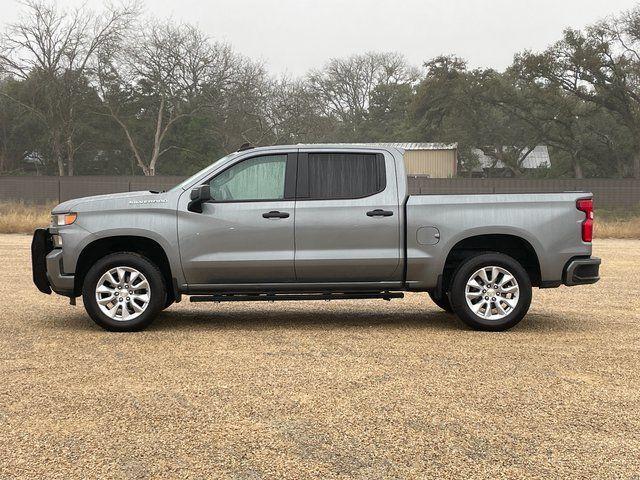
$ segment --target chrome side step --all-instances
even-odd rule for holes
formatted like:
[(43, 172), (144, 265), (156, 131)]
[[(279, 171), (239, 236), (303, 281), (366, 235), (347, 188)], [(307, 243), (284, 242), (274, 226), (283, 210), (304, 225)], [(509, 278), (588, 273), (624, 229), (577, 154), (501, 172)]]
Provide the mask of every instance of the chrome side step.
[(307, 301), (322, 300), (326, 301), (337, 300), (372, 299), (382, 299), (388, 301), (395, 299), (399, 299), (404, 297), (404, 293), (398, 292), (366, 292), (332, 293), (304, 294), (275, 294), (271, 293), (259, 294), (231, 294), (209, 295), (195, 295), (190, 297), (190, 302), (244, 302), (267, 301), (271, 302), (278, 301)]

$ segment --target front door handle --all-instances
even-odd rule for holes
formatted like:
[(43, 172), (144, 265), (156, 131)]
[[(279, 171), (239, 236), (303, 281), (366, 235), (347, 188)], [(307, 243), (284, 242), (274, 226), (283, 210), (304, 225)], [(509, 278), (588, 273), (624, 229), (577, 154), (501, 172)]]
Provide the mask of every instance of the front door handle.
[(380, 209), (376, 209), (376, 210), (369, 211), (365, 214), (370, 217), (375, 217), (379, 216), (380, 217), (386, 217), (393, 216), (393, 211), (388, 211)]
[(290, 216), (289, 213), (277, 211), (271, 211), (262, 214), (263, 218), (287, 218)]

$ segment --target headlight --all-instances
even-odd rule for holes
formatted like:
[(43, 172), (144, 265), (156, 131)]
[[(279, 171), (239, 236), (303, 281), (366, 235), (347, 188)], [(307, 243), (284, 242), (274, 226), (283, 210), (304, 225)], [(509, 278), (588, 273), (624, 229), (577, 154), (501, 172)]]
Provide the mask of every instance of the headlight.
[(65, 214), (58, 214), (52, 215), (52, 226), (61, 226), (70, 225), (75, 222), (77, 217), (77, 213), (67, 213)]

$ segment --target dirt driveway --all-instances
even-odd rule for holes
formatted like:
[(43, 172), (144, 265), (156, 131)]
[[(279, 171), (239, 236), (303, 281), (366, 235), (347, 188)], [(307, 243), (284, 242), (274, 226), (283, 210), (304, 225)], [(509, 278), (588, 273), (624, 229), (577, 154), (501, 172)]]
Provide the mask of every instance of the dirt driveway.
[(81, 306), (71, 308), (63, 298), (42, 296), (31, 284), (28, 253), (29, 237), (0, 235), (0, 478), (145, 478), (149, 477), (212, 478), (495, 478), (506, 477), (589, 478), (639, 478), (640, 459), (640, 241), (606, 240), (596, 243), (596, 254), (603, 258), (603, 280), (595, 286), (534, 292), (532, 312), (515, 330), (499, 334), (472, 332), (436, 308), (425, 295), (411, 295), (400, 301), (202, 305), (184, 302), (167, 310), (148, 332), (115, 335), (98, 329), (85, 315)]

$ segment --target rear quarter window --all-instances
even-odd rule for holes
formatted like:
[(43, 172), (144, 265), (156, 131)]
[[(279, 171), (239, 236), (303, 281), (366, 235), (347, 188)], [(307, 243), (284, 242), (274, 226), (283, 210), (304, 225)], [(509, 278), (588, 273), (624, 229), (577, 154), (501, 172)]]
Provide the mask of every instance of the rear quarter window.
[(386, 183), (384, 157), (378, 154), (356, 153), (308, 153), (308, 199), (337, 199), (360, 198), (376, 194), (384, 190)]

